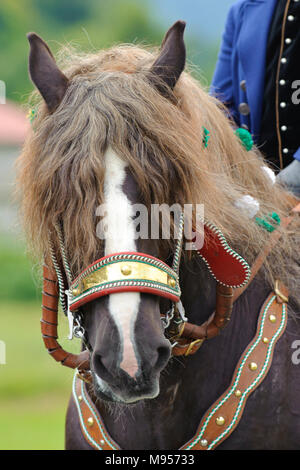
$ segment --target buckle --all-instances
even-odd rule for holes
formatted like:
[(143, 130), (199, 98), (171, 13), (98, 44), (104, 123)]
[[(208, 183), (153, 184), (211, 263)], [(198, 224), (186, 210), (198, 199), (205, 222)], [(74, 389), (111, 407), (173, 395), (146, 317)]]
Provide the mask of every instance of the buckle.
[[(198, 339), (194, 341), (193, 341), (189, 344), (188, 348), (185, 353), (184, 356), (189, 356), (187, 355), (193, 354), (199, 349), (204, 341), (204, 339)], [(197, 347), (194, 351), (194, 347), (197, 346)]]
[(278, 280), (275, 281), (274, 291), (278, 298), (279, 297), (284, 303), (288, 303), (288, 297), (281, 292), (279, 288), (279, 285), (280, 281)]
[(76, 377), (89, 384), (92, 383), (92, 377), (90, 372), (89, 371), (77, 370)]

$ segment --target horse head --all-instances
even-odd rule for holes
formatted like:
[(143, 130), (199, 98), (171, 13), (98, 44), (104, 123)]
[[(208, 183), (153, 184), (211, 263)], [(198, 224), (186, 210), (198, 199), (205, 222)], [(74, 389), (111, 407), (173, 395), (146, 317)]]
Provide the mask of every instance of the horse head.
[[(143, 288), (132, 289), (132, 281), (130, 287), (109, 291), (103, 296), (103, 290), (80, 301), (80, 312), (85, 332), (85, 340), (90, 352), (90, 366), (96, 395), (105, 399), (120, 402), (130, 403), (147, 398), (155, 398), (159, 393), (159, 378), (170, 357), (171, 343), (165, 336), (161, 318), (162, 311), (170, 307), (170, 295), (163, 294), (167, 299), (162, 300), (157, 287), (155, 291)], [(145, 203), (140, 190), (138, 179), (120, 153), (109, 144), (103, 151), (103, 203), (106, 209), (105, 226), (106, 230), (100, 252), (97, 253), (97, 259), (110, 257), (120, 253), (141, 253), (144, 258), (138, 258), (134, 264), (129, 259), (116, 267), (128, 279), (128, 270), (137, 270), (135, 277), (143, 279), (145, 269), (151, 268), (154, 276), (164, 275), (169, 266), (163, 264), (171, 256), (167, 249), (164, 253), (165, 261), (156, 260), (161, 254), (157, 242), (150, 239), (136, 239), (136, 233), (134, 205)], [(46, 113), (54, 116), (58, 108), (63, 107), (66, 100), (70, 103), (75, 100), (72, 79), (67, 77), (58, 67), (48, 46), (36, 33), (30, 33), (28, 37), (30, 44), (29, 67), (31, 78), (42, 96), (46, 105)], [(178, 21), (169, 30), (164, 38), (159, 56), (148, 69), (146, 81), (166, 99), (172, 99), (172, 93), (185, 66), (185, 47), (183, 39), (185, 23)], [(100, 274), (106, 282), (110, 280), (112, 263), (103, 268)], [(136, 129), (131, 129), (131, 139), (137, 144), (138, 138)], [(150, 267), (142, 261), (148, 255), (152, 264)], [(93, 94), (92, 85), (87, 82), (86, 86)], [(161, 271), (156, 267), (157, 263), (162, 266)], [(113, 120), (113, 116), (106, 115), (107, 119)], [(119, 122), (112, 122), (112, 126), (117, 126)], [(64, 227), (64, 217), (60, 222)]]

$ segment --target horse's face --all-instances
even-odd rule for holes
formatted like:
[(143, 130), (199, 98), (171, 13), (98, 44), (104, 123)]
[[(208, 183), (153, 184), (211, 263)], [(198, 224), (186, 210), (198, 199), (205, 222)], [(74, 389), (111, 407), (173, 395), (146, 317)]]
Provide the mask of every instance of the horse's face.
[[(96, 395), (103, 398), (124, 403), (131, 403), (147, 398), (153, 398), (158, 395), (160, 373), (167, 363), (171, 352), (170, 342), (165, 338), (161, 320), (161, 299), (155, 295), (138, 292), (122, 292), (110, 294), (87, 303), (82, 307), (86, 336), (91, 352), (91, 359), (90, 363)], [(121, 252), (140, 252), (158, 257), (157, 246), (153, 240), (135, 240), (133, 204), (140, 202), (138, 184), (121, 158), (111, 148), (107, 148), (105, 156), (105, 185), (104, 192), (107, 215), (106, 221), (107, 229), (104, 239), (104, 251), (99, 257)], [(55, 113), (69, 85), (68, 79), (58, 68), (48, 47), (41, 38), (34, 34), (27, 35), (31, 46), (29, 65), (31, 77), (45, 101), (50, 113)], [(174, 88), (185, 64), (185, 48), (183, 40), (184, 22), (177, 22), (167, 33), (163, 42), (161, 53), (153, 65), (149, 75), (155, 87), (168, 98), (170, 89)], [(169, 305), (169, 301), (164, 307), (165, 312)]]
[[(93, 374), (95, 390), (99, 396), (118, 401), (129, 403), (146, 398), (153, 398), (159, 394), (159, 373), (165, 366), (170, 356), (170, 342), (165, 338), (160, 317), (160, 298), (153, 295), (136, 292), (122, 292), (111, 294), (91, 302), (84, 308), (84, 324), (92, 352), (91, 359), (91, 370)], [(154, 256), (158, 254), (154, 243), (150, 240), (135, 240), (135, 233), (133, 204), (140, 202), (138, 198), (139, 193), (137, 184), (121, 159), (109, 148), (105, 153), (106, 165), (105, 179), (106, 233), (104, 237), (104, 254), (108, 255), (119, 252), (140, 252)]]

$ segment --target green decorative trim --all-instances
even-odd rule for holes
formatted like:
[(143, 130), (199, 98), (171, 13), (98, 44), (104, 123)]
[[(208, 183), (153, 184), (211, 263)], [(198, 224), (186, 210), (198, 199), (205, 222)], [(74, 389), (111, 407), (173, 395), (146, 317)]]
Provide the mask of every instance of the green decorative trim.
[(203, 133), (203, 137), (202, 141), (205, 148), (207, 148), (209, 139), (210, 139), (210, 131), (203, 126), (202, 125)]
[(162, 284), (156, 281), (147, 281), (135, 279), (130, 281), (124, 280), (113, 281), (100, 284), (85, 291), (81, 294), (77, 296), (73, 296), (72, 300), (70, 302), (70, 306), (77, 302), (94, 293), (99, 292), (103, 290), (116, 288), (124, 286), (125, 287), (135, 286), (136, 287), (148, 287), (160, 290), (160, 291), (164, 292), (180, 297), (181, 293), (179, 286), (174, 289), (164, 284)]
[(104, 259), (99, 260), (97, 263), (92, 265), (85, 270), (73, 281), (72, 286), (73, 287), (76, 285), (85, 277), (99, 269), (107, 265), (120, 262), (128, 262), (132, 261), (136, 262), (145, 263), (158, 268), (162, 270), (172, 277), (177, 281), (178, 276), (172, 269), (160, 260), (155, 260), (146, 256), (142, 255), (133, 254), (127, 253), (122, 254), (112, 255)]
[(239, 128), (235, 130), (235, 134), (240, 140), (242, 144), (248, 152), (249, 151), (253, 148), (253, 140), (251, 135), (249, 131), (243, 128)]

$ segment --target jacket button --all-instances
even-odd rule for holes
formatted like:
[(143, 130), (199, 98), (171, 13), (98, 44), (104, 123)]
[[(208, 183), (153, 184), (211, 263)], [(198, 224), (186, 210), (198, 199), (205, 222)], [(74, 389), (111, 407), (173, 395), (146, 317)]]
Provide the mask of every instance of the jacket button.
[(246, 81), (244, 80), (243, 79), (240, 83), (240, 87), (242, 90), (242, 91), (246, 92)]
[(241, 114), (246, 116), (250, 114), (250, 109), (247, 103), (240, 103), (239, 106), (239, 111)]

